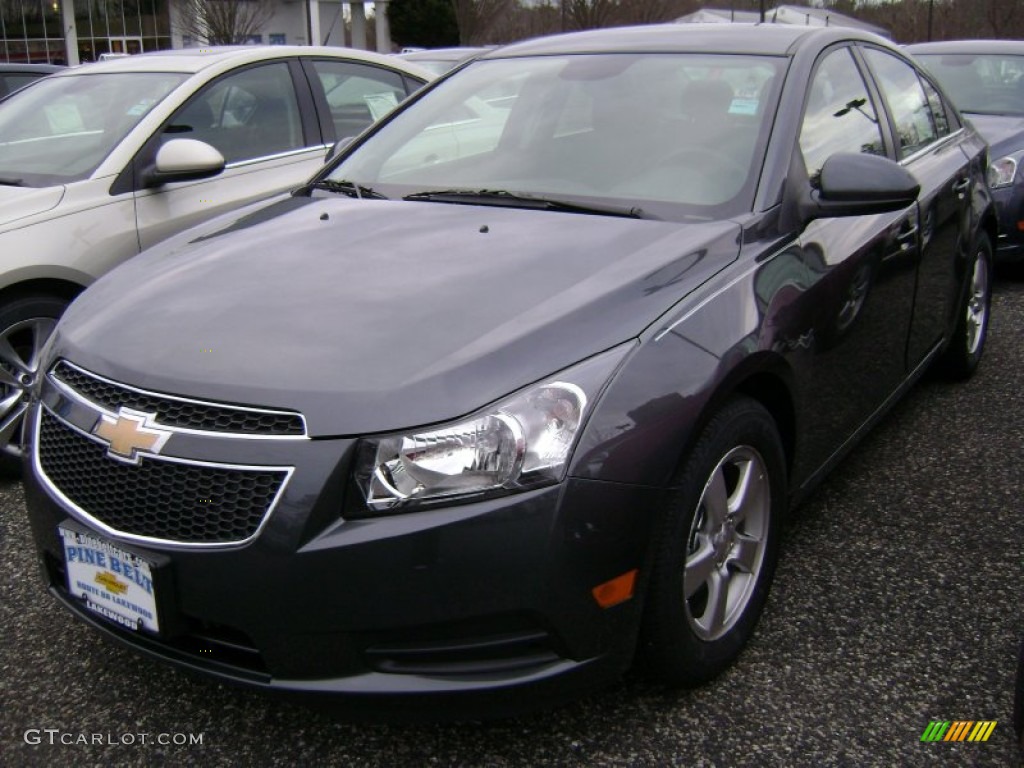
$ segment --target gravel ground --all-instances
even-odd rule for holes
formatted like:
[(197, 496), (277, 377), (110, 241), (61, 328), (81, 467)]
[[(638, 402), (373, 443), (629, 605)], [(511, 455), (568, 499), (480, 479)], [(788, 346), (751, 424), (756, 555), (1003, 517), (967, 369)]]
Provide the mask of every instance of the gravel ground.
[[(1016, 650), (1024, 634), (1024, 536), (1018, 523), (1024, 417), (1020, 402), (1020, 373), (1024, 367), (1024, 278), (1002, 278), (994, 300), (993, 331), (981, 370), (967, 387), (927, 380), (918, 386), (789, 520), (774, 590), (754, 641), (731, 672), (701, 689), (678, 694), (633, 677), (581, 702), (547, 713), (498, 723), (433, 726), (352, 725), (297, 704), (189, 677), (106, 642), (67, 616), (44, 592), (33, 557), (20, 483), (0, 483), (0, 627), (0, 766), (134, 764), (409, 766), (1004, 766), (1020, 764), (1009, 725)], [(988, 743), (922, 743), (919, 738), (930, 720), (998, 720)], [(201, 738), (201, 744), (174, 745), (182, 739)]]

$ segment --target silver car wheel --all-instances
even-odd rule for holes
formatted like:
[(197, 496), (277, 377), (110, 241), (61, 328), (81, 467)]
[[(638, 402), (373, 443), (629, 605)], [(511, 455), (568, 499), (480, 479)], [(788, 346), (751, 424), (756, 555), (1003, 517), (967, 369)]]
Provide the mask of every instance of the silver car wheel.
[(988, 296), (990, 288), (990, 280), (987, 260), (982, 253), (978, 255), (974, 263), (966, 310), (966, 328), (967, 354), (974, 355), (977, 351), (983, 338), (989, 307)]
[(761, 455), (751, 446), (739, 446), (728, 452), (718, 463), (705, 485), (689, 534), (683, 582), (683, 594), (687, 619), (694, 633), (703, 640), (714, 640), (729, 632), (742, 616), (755, 588), (764, 560), (771, 510), (771, 494), (769, 476)]
[(56, 325), (57, 320), (49, 317), (40, 317), (20, 321), (0, 331), (0, 453), (17, 458), (22, 457), (23, 451), (21, 431), (29, 398), (29, 391), (35, 383), (38, 371), (41, 351)]

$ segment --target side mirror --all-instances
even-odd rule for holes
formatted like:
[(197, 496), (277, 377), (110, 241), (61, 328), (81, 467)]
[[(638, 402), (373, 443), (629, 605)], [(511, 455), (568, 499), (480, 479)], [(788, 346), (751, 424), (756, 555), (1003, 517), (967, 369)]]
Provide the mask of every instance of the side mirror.
[(805, 222), (813, 219), (881, 214), (905, 209), (916, 201), (920, 190), (920, 185), (906, 169), (889, 159), (875, 155), (856, 153), (837, 153), (826, 160), (819, 175), (817, 185), (800, 201), (800, 213)]
[(352, 143), (355, 137), (350, 136), (337, 140), (330, 148), (325, 157), (325, 163), (329, 162), (333, 159), (345, 148)]
[(217, 175), (225, 168), (225, 158), (216, 148), (200, 140), (176, 138), (165, 142), (157, 152), (154, 164), (144, 172), (144, 183), (146, 187), (160, 186), (165, 183), (197, 180)]

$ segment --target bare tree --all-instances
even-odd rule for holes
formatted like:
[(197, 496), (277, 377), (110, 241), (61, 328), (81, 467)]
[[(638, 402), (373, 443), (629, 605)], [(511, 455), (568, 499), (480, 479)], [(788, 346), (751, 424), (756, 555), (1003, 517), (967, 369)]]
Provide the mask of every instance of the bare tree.
[(570, 26), (574, 29), (590, 29), (608, 26), (618, 8), (617, 0), (561, 0), (564, 4), (564, 11)]
[(181, 4), (180, 11), (179, 26), (182, 33), (211, 45), (244, 44), (251, 36), (261, 33), (264, 26), (275, 13), (270, 0), (184, 0)]
[(477, 45), (491, 42), (490, 36), (498, 23), (512, 10), (512, 5), (518, 5), (511, 0), (451, 0), (459, 30), (460, 40), (463, 45)]

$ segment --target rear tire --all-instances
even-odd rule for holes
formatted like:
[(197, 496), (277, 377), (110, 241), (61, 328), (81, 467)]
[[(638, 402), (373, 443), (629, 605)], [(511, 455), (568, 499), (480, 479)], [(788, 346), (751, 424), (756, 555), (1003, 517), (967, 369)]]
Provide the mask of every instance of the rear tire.
[(981, 235), (975, 243), (970, 262), (967, 266), (968, 287), (957, 316), (956, 326), (948, 348), (940, 359), (940, 371), (945, 377), (955, 380), (966, 380), (972, 376), (980, 363), (987, 335), (990, 314), (993, 267), (992, 245), (987, 235)]
[(657, 539), (641, 634), (641, 649), (646, 663), (658, 680), (672, 686), (693, 686), (709, 681), (731, 665), (748, 641), (764, 608), (777, 559), (779, 530), (786, 503), (786, 474), (784, 453), (776, 425), (767, 411), (757, 401), (745, 397), (732, 400), (711, 419), (684, 464), (678, 488), (669, 499)]
[(23, 457), (23, 434), (24, 415), (28, 406), (29, 392), (35, 384), (39, 374), (40, 352), (67, 306), (68, 301), (54, 296), (34, 295), (19, 298), (0, 308), (0, 476), (15, 477), (20, 474)]

